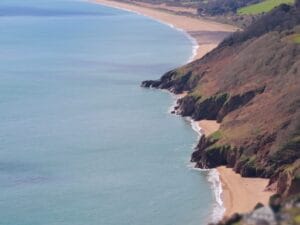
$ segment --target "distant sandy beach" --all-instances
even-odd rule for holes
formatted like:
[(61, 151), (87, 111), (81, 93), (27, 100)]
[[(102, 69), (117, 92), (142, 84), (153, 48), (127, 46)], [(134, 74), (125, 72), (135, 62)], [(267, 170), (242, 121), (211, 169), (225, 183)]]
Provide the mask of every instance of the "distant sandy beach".
[(195, 53), (193, 59), (198, 59), (200, 58), (213, 49), (227, 36), (232, 32), (237, 30), (237, 28), (233, 26), (219, 23), (202, 19), (198, 19), (187, 16), (181, 15), (172, 14), (167, 12), (156, 9), (154, 6), (152, 9), (148, 3), (147, 6), (143, 6), (125, 3), (109, 0), (90, 0), (93, 2), (112, 7), (119, 8), (139, 13), (152, 18), (159, 21), (173, 26), (186, 32), (195, 39), (198, 45), (197, 51)]
[[(175, 27), (188, 33), (192, 37), (194, 38), (198, 45), (198, 47), (194, 53), (193, 58), (195, 60), (200, 58), (213, 49), (229, 34), (237, 30), (237, 28), (233, 26), (210, 21), (204, 19), (175, 14), (171, 12), (161, 10), (150, 4), (142, 5), (131, 4), (119, 2), (112, 0), (91, 0), (91, 2), (97, 3), (108, 6), (127, 10), (135, 12), (152, 18), (161, 22)], [(272, 193), (264, 191), (264, 190), (268, 183), (268, 179), (254, 178), (243, 178), (231, 169), (224, 167), (219, 167), (218, 170), (222, 184), (223, 190), (222, 197), (226, 211), (224, 216), (227, 217), (236, 212), (242, 213), (250, 211), (259, 202), (267, 204), (268, 200)], [(207, 136), (218, 130), (220, 126), (216, 121), (202, 120), (200, 121), (195, 121), (196, 126)], [(184, 93), (176, 96), (179, 98), (183, 97), (188, 93)]]

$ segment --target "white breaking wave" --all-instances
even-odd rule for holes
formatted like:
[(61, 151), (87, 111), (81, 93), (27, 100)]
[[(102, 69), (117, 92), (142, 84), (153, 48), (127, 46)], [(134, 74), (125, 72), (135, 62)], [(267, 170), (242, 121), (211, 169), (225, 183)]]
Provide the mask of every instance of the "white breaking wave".
[(225, 209), (224, 204), (222, 198), (222, 191), (223, 193), (222, 185), (219, 172), (215, 169), (210, 169), (209, 172), (208, 176), (208, 180), (210, 183), (214, 192), (215, 203), (214, 203), (213, 207), (213, 211), (209, 222), (217, 223), (218, 222), (222, 219), (225, 212)]
[[(215, 202), (214, 202), (211, 216), (208, 221), (215, 223), (222, 219), (225, 212), (225, 208), (222, 199), (222, 184), (220, 180), (220, 175), (216, 169), (203, 169), (195, 168), (195, 164), (191, 163), (187, 166), (193, 169), (201, 171), (208, 171), (208, 181), (211, 185), (212, 189), (214, 193), (214, 198)], [(107, 5), (105, 6), (111, 7), (130, 12), (149, 18), (158, 22), (166, 25), (183, 33), (191, 42), (193, 46), (192, 54), (187, 61), (187, 64), (194, 60), (197, 55), (197, 53), (199, 46), (196, 39), (189, 34), (189, 33), (182, 29), (174, 26), (174, 25), (143, 14), (136, 11), (120, 7)], [(188, 117), (186, 119), (190, 121), (192, 129), (198, 134), (199, 140), (203, 134), (202, 128), (195, 121)], [(174, 108), (177, 104), (178, 96), (173, 94), (174, 98), (174, 102), (171, 106), (168, 111), (170, 112), (174, 110)], [(100, 3), (104, 6), (106, 4)]]
[[(213, 191), (214, 196), (214, 202), (212, 207), (212, 211), (211, 215), (208, 220), (208, 223), (216, 223), (220, 221), (223, 217), (225, 212), (224, 202), (223, 204), (222, 196), (223, 190), (219, 172), (215, 169), (205, 169), (195, 168), (196, 164), (194, 163), (189, 163), (187, 166), (191, 169), (196, 170), (201, 172), (205, 171), (209, 172), (207, 177), (208, 181), (210, 184)], [(190, 117), (185, 117), (184, 119), (188, 120), (190, 123), (192, 128), (198, 135), (198, 139), (199, 141), (201, 137), (204, 133), (203, 129), (199, 126), (199, 124)], [(174, 101), (170, 108), (169, 107), (169, 112), (174, 111), (174, 108), (177, 104), (178, 96), (171, 93), (174, 99)]]
[[(222, 198), (222, 191), (223, 193), (222, 184), (220, 179), (220, 175), (217, 169), (203, 169), (197, 168), (195, 167), (195, 163), (191, 163), (190, 162), (189, 167), (193, 167), (194, 170), (203, 171), (208, 171), (208, 181), (211, 185), (211, 187), (213, 191), (214, 197), (214, 201), (211, 215), (208, 222), (212, 223), (216, 223), (220, 221), (223, 217), (225, 212), (225, 209), (224, 204)], [(189, 118), (192, 128), (198, 135), (198, 139), (200, 139), (203, 134), (203, 131), (199, 124), (190, 118)]]

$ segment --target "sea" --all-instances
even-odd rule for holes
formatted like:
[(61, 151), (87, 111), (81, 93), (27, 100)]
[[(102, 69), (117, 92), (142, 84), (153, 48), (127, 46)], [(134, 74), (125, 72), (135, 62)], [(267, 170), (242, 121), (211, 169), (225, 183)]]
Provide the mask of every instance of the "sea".
[(167, 92), (139, 87), (142, 80), (156, 79), (169, 70), (184, 64), (190, 59), (194, 46), (187, 34), (147, 17), (123, 10), (111, 8), (86, 1), (70, 0), (0, 0), (0, 7), (0, 225), (205, 225), (208, 221), (219, 219), (218, 208), (220, 204), (216, 196), (217, 176), (214, 171), (200, 171), (192, 169), (189, 162), (191, 153), (199, 135), (191, 127), (191, 122), (169, 113), (169, 108), (176, 98)]

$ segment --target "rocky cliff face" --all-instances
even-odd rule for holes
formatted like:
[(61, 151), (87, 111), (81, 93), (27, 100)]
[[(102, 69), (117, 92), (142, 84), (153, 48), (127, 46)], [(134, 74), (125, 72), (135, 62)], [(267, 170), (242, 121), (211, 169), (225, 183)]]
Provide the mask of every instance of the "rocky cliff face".
[(222, 165), (227, 165), (243, 176), (271, 178), (269, 188), (287, 196), (300, 192), (300, 80), (300, 45), (292, 41), (290, 37), (296, 33), (300, 33), (300, 6), (299, 1), (293, 6), (283, 5), (266, 15), (242, 32), (238, 32), (226, 39), (214, 50), (199, 60), (165, 74), (159, 80), (142, 82), (142, 86), (166, 89), (176, 93), (187, 91), (188, 95), (178, 101), (177, 112), (183, 116), (189, 116), (196, 120), (206, 119), (216, 120), (222, 124), (220, 130), (208, 137), (202, 137), (190, 160), (196, 162), (197, 166), (203, 168), (211, 168)]

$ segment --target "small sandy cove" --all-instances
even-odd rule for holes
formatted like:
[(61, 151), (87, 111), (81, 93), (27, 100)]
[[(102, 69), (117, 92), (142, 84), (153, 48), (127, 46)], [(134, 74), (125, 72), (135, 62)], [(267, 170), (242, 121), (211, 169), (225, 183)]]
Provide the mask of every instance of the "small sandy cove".
[(226, 25), (219, 23), (203, 19), (169, 13), (156, 8), (154, 5), (152, 8), (150, 4), (145, 5), (145, 6), (114, 1), (112, 0), (90, 0), (93, 2), (112, 7), (124, 9), (139, 13), (152, 18), (161, 22), (169, 24), (175, 27), (183, 30), (190, 34), (197, 41), (199, 48), (197, 49), (197, 53), (194, 57), (194, 59), (200, 58), (207, 53), (216, 47), (224, 38), (225, 36), (238, 29), (235, 27), (230, 25)]
[(200, 129), (201, 130), (202, 130), (206, 137), (210, 135), (218, 130), (219, 130), (220, 126), (220, 124), (216, 122), (218, 121), (212, 120), (199, 120), (201, 121), (196, 121), (197, 124)]
[(223, 190), (222, 198), (223, 198), (226, 210), (224, 216), (227, 217), (237, 212), (240, 213), (244, 213), (248, 212), (254, 208), (258, 202), (263, 203), (261, 204), (267, 205), (270, 197), (273, 193), (269, 191), (265, 191), (265, 189), (268, 184), (268, 179), (258, 178), (243, 178), (238, 174), (234, 172), (231, 168), (227, 168), (224, 166), (216, 168), (220, 174), (220, 178), (222, 182)]
[[(237, 28), (232, 26), (210, 21), (204, 19), (180, 15), (173, 13), (175, 9), (162, 10), (156, 6), (149, 4), (145, 5), (141, 4), (131, 4), (109, 0), (91, 0), (91, 2), (97, 3), (111, 7), (120, 8), (142, 14), (164, 23), (170, 24), (189, 33), (197, 42), (199, 47), (193, 59), (198, 59), (200, 58), (213, 49), (230, 33), (237, 30)], [(226, 210), (225, 217), (237, 212), (241, 213), (249, 211), (254, 208), (257, 203), (260, 202), (267, 205), (269, 197), (273, 193), (264, 191), (264, 190), (268, 183), (268, 179), (254, 178), (243, 178), (231, 169), (224, 167), (219, 167), (218, 169), (223, 187), (223, 192), (222, 196)], [(198, 126), (199, 126), (206, 136), (208, 136), (219, 129), (220, 125), (216, 121), (204, 120), (196, 121)], [(183, 95), (177, 97), (182, 97), (186, 95), (184, 92)]]
[[(240, 175), (236, 173), (230, 168), (226, 168), (225, 165), (217, 168), (220, 175), (220, 179), (222, 183), (223, 192), (222, 193), (222, 197), (224, 204), (226, 210), (225, 211), (224, 217), (229, 217), (235, 213), (245, 213), (251, 211), (259, 202), (267, 206), (270, 196), (275, 193), (265, 190), (270, 180), (261, 178), (245, 178)], [(208, 136), (220, 129), (220, 124), (213, 120), (201, 120), (196, 122), (201, 132)]]

